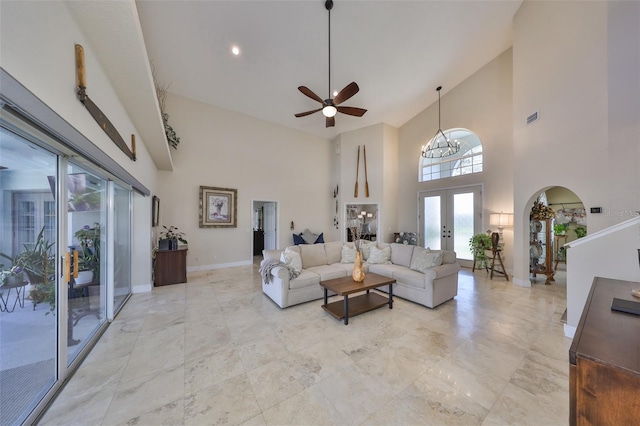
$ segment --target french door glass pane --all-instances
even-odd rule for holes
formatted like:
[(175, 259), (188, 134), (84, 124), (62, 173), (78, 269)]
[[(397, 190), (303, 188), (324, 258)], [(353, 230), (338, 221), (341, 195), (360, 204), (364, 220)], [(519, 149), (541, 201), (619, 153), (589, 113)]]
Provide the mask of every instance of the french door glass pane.
[(131, 191), (114, 183), (114, 281), (113, 305), (114, 313), (118, 311), (131, 291), (131, 222), (130, 217)]
[(441, 229), (442, 225), (441, 208), (441, 196), (429, 196), (424, 198), (424, 247), (428, 247), (434, 250), (441, 250)]
[[(57, 296), (55, 251), (57, 230), (56, 210), (52, 192), (57, 174), (57, 157), (4, 128), (0, 128), (0, 251), (0, 269), (3, 273), (0, 286), (0, 425), (21, 424), (56, 382), (57, 329), (56, 300)], [(13, 266), (23, 269), (23, 273), (10, 273)]]
[(72, 273), (68, 284), (68, 310), (67, 363), (70, 364), (93, 336), (106, 318), (106, 300), (105, 296), (106, 280), (106, 235), (107, 181), (74, 164), (68, 164), (68, 225), (69, 235), (67, 244), (72, 254), (75, 249), (78, 254), (78, 262), (72, 265)]
[(463, 259), (472, 260), (473, 258), (469, 246), (469, 241), (474, 234), (474, 194), (472, 193), (462, 193), (454, 194), (453, 200), (454, 244), (454, 249), (459, 259)]

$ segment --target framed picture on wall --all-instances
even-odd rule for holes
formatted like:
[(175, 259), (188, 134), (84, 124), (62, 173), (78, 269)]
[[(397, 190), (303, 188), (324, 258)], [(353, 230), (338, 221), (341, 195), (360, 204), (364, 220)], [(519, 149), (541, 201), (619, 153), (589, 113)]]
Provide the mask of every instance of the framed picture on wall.
[(237, 227), (237, 189), (200, 186), (199, 207), (199, 228), (214, 227), (224, 227), (233, 228)]
[(152, 198), (152, 227), (155, 227), (159, 225), (159, 217), (160, 201), (158, 197), (154, 195)]

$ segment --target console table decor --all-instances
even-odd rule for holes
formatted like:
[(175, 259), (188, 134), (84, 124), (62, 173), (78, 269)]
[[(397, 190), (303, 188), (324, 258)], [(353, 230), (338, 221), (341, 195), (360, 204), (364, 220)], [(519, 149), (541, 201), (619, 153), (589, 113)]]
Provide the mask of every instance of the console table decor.
[(570, 386), (570, 425), (626, 425), (637, 424), (640, 417), (640, 407), (638, 403), (640, 384), (640, 316), (612, 310), (613, 299), (632, 300), (631, 290), (640, 287), (640, 283), (606, 278), (595, 277), (590, 291), (569, 352), (570, 370), (569, 382)]

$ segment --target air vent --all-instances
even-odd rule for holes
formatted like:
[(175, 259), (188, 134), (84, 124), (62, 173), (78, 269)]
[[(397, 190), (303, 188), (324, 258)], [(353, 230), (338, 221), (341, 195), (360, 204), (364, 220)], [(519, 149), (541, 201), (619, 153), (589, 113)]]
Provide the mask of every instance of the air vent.
[(527, 115), (526, 121), (527, 125), (529, 125), (533, 123), (539, 119), (539, 110), (537, 110), (531, 114), (528, 117)]

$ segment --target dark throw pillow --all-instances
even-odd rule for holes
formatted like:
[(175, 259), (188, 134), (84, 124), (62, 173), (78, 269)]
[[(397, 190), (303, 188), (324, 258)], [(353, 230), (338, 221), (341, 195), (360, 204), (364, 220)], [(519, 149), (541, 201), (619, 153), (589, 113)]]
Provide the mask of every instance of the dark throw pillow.
[(314, 244), (324, 243), (323, 234), (322, 232), (317, 238)]
[(292, 234), (293, 236), (294, 245), (297, 245), (306, 244), (305, 240), (302, 238), (301, 234)]

